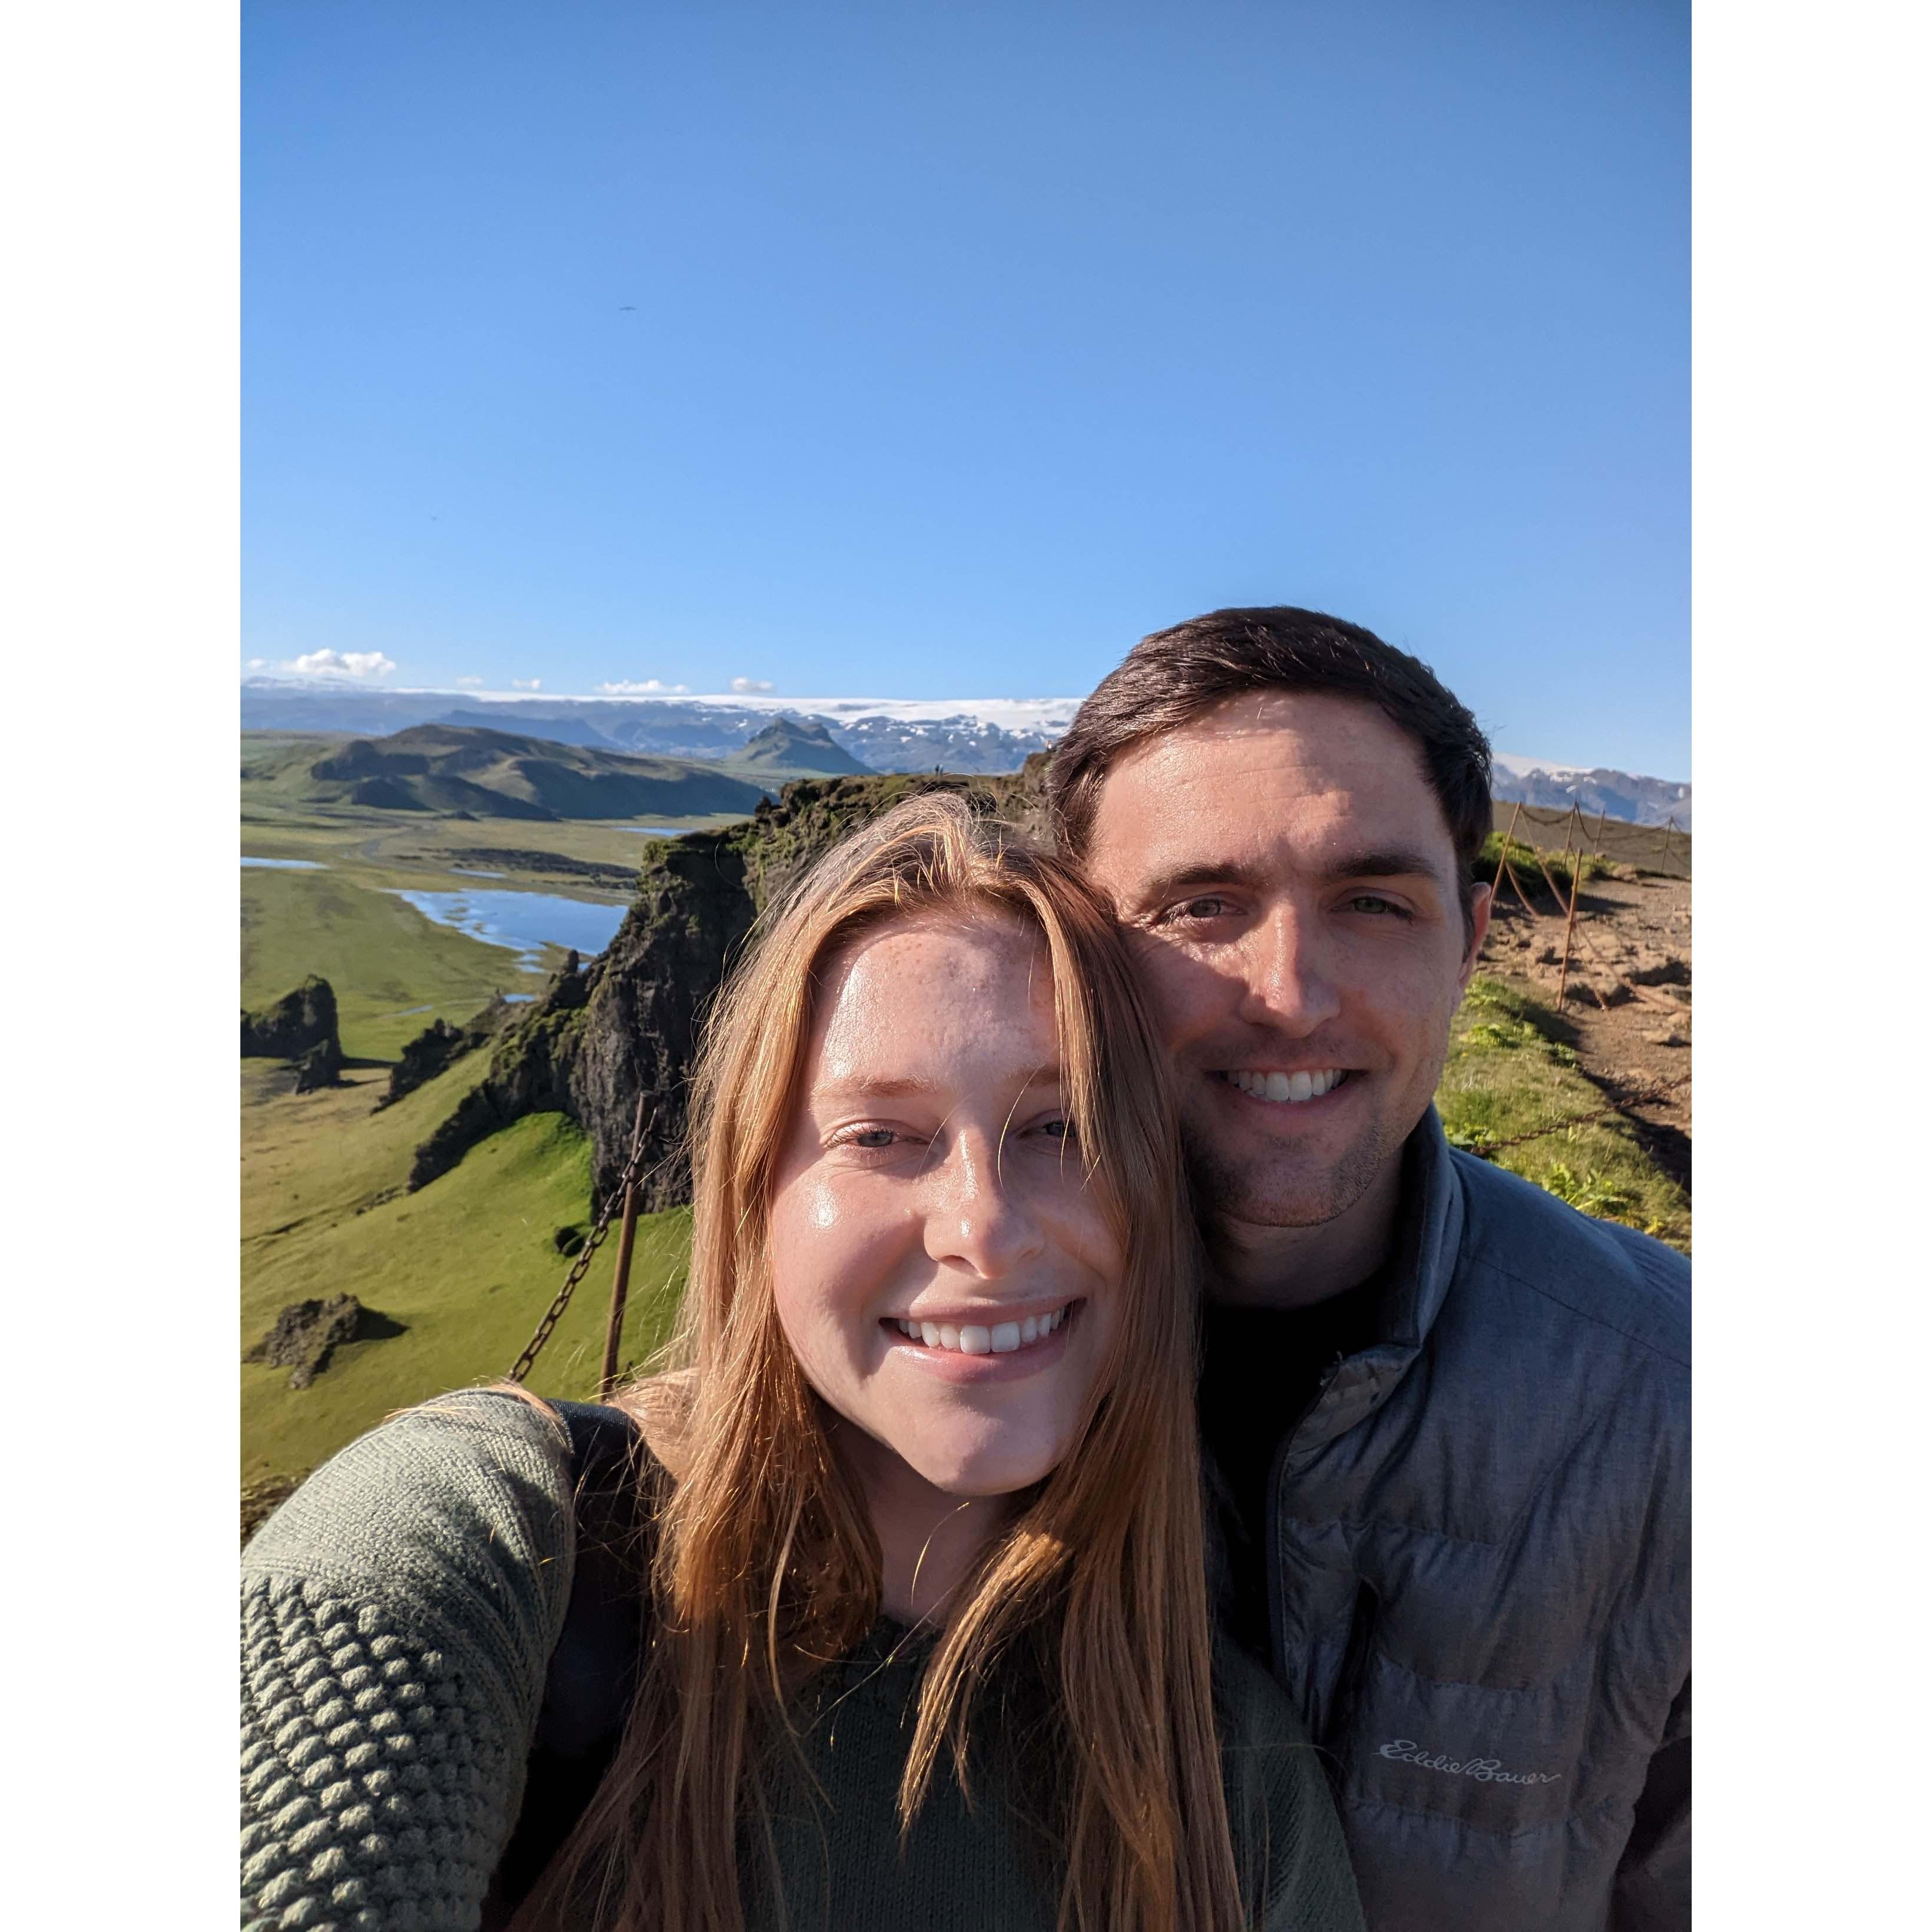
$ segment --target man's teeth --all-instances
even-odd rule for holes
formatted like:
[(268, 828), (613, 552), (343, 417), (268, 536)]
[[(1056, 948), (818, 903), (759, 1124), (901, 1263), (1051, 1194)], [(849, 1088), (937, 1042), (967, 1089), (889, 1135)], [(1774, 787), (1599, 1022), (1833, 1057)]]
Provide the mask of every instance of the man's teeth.
[(1252, 1097), (1271, 1102), (1300, 1102), (1324, 1094), (1340, 1082), (1343, 1076), (1342, 1070), (1330, 1069), (1315, 1072), (1298, 1071), (1294, 1072), (1232, 1071), (1226, 1076), (1231, 1084)]
[(973, 1354), (1012, 1352), (1046, 1337), (1064, 1322), (1070, 1304), (1041, 1317), (1028, 1316), (1023, 1320), (986, 1325), (922, 1322), (898, 1318), (896, 1324), (905, 1336), (930, 1348)]

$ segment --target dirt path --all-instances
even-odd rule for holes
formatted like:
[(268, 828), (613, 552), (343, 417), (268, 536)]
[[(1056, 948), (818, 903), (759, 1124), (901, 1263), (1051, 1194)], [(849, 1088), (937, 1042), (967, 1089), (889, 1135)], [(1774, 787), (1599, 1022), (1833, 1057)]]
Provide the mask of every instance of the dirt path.
[[(1568, 986), (1562, 1012), (1582, 1070), (1613, 1100), (1670, 1090), (1629, 1108), (1628, 1115), (1658, 1163), (1689, 1191), (1691, 1162), (1691, 884), (1688, 878), (1647, 877), (1588, 881), (1580, 902)], [(1534, 892), (1540, 911), (1526, 913), (1505, 884), (1482, 958), (1486, 969), (1522, 980), (1538, 998), (1553, 1005), (1558, 985), (1565, 922), (1556, 915), (1547, 891)]]

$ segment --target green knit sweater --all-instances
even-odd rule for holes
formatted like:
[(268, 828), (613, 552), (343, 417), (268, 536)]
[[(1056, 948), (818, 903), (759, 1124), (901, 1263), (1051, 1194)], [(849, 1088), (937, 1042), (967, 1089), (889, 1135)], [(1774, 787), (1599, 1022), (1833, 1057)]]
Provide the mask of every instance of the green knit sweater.
[[(567, 1432), (537, 1408), (502, 1396), (467, 1391), (408, 1412), (365, 1436), (326, 1465), (268, 1522), (244, 1554), (242, 1586), (242, 1922), (248, 1932), (393, 1932), (478, 1927), (486, 1889), (518, 1816), (549, 1660), (568, 1605), (576, 1551)], [(809, 1688), (798, 1715), (818, 1796), (775, 1790), (770, 1800), (789, 1924), (794, 1928), (1052, 1929), (1058, 1889), (995, 1780), (969, 1809), (949, 1774), (939, 1777), (902, 1853), (893, 1808), (924, 1653), (886, 1627)], [(1229, 1805), (1255, 1922), (1270, 1932), (1360, 1932), (1362, 1922), (1338, 1824), (1312, 1747), (1286, 1700), (1259, 1668), (1232, 1651), (1216, 1652)], [(762, 1857), (745, 1868), (748, 1922), (776, 1918), (760, 1897)]]

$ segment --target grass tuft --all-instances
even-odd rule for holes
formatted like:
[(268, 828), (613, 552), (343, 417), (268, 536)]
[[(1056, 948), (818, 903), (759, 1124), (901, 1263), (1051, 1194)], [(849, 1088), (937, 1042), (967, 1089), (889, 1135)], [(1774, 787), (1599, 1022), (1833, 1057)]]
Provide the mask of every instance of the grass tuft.
[[(1549, 894), (1550, 886), (1544, 875), (1545, 869), (1567, 902), (1579, 864), (1582, 880), (1616, 877), (1624, 869), (1594, 854), (1566, 854), (1560, 850), (1541, 853), (1540, 868), (1538, 850), (1518, 838), (1508, 840), (1509, 863), (1524, 888), (1533, 898)], [(1486, 884), (1496, 880), (1504, 843), (1502, 833), (1490, 832), (1473, 866), (1474, 877)]]
[[(1576, 1124), (1574, 1117), (1594, 1113), (1607, 1105), (1604, 1093), (1580, 1072), (1565, 1024), (1556, 1012), (1520, 987), (1488, 974), (1473, 979), (1452, 1030), (1450, 1048), (1436, 1100), (1450, 1144), (1482, 1155), (1594, 1216), (1636, 1227), (1688, 1252), (1691, 1228), (1690, 1203), (1680, 1187), (1651, 1161), (1630, 1124), (1616, 1115)], [(1505, 1148), (1498, 1144), (1532, 1134), (1538, 1136)]]

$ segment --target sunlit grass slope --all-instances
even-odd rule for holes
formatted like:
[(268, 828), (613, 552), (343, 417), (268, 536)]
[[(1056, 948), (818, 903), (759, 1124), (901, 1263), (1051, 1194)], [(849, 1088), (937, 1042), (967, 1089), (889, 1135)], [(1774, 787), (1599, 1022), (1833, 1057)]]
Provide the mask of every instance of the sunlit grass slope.
[(496, 992), (527, 992), (541, 985), (541, 977), (524, 972), (514, 952), (433, 922), (392, 892), (366, 888), (328, 871), (308, 872), (249, 869), (242, 872), (242, 1005), (251, 1009), (268, 1005), (314, 973), (328, 980), (336, 994), (343, 1049), (350, 1058), (394, 1058), (406, 1041), (440, 1016), (458, 1024), (476, 1013)]
[[(457, 1168), (414, 1196), (401, 1192), (412, 1147), (478, 1070), (463, 1063), (396, 1107), (371, 1115), (380, 1076), (334, 1091), (295, 1096), (265, 1064), (244, 1063), (242, 1112), (244, 1256), (239, 1348), (245, 1349), (267, 1329), (284, 1303), (348, 1292), (404, 1331), (339, 1348), (308, 1389), (290, 1390), (287, 1370), (242, 1365), (242, 1479), (304, 1472), (393, 1410), (448, 1389), (501, 1376), (512, 1365), (571, 1264), (554, 1245), (559, 1227), (586, 1225), (590, 1168), (585, 1137), (560, 1114), (530, 1117), (475, 1149)], [(639, 1226), (621, 1359), (627, 1364), (645, 1358), (664, 1337), (683, 1282), (689, 1217), (682, 1210), (644, 1218)], [(529, 1381), (540, 1394), (580, 1398), (595, 1391), (616, 1243), (602, 1249)]]
[[(1514, 985), (1489, 975), (1475, 977), (1453, 1028), (1450, 1053), (1436, 1101), (1451, 1142), (1478, 1149), (1604, 1108), (1605, 1095), (1576, 1069), (1574, 1054), (1562, 1042), (1563, 1025), (1556, 1012)], [(1632, 1226), (1689, 1251), (1691, 1230), (1690, 1204), (1682, 1190), (1651, 1161), (1629, 1124), (1613, 1114), (1585, 1124), (1570, 1126), (1493, 1152), (1495, 1163), (1532, 1180), (1587, 1214)]]

